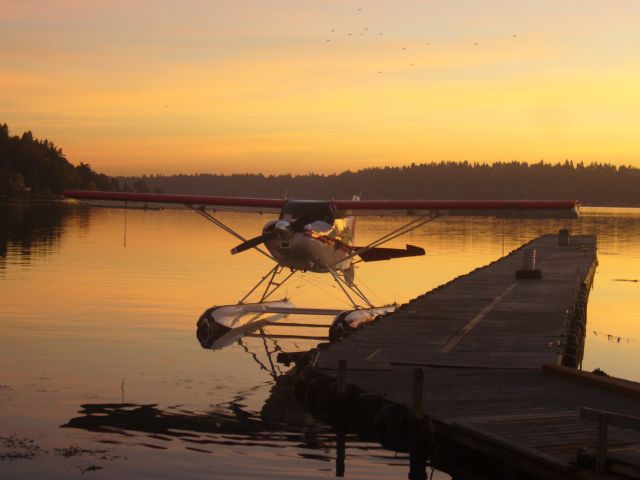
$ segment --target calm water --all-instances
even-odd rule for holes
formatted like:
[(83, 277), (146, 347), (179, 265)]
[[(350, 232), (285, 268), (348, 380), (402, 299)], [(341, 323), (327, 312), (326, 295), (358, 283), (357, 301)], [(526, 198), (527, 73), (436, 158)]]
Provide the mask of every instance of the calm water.
[[(278, 351), (307, 350), (318, 340), (246, 338), (222, 351), (204, 351), (195, 338), (195, 321), (207, 306), (234, 303), (270, 268), (269, 260), (251, 251), (232, 257), (228, 251), (238, 242), (187, 210), (127, 211), (125, 248), (125, 213), (121, 210), (58, 205), (0, 205), (0, 471), (2, 478), (66, 477), (86, 473), (99, 478), (134, 478), (325, 478), (335, 476), (335, 436), (331, 428), (304, 412), (276, 380), (287, 369), (274, 361)], [(535, 236), (566, 227), (577, 233), (597, 233), (600, 263), (589, 304), (587, 345), (583, 369), (601, 368), (610, 374), (640, 380), (640, 281), (640, 209), (584, 209), (582, 220), (565, 222), (441, 218), (400, 240), (427, 248), (427, 256), (361, 265), (356, 278), (376, 303), (405, 302), (454, 277), (497, 258)], [(347, 439), (346, 478), (407, 478), (408, 457), (354, 437)], [(338, 308), (348, 306), (336, 288), (322, 275), (306, 274), (293, 279), (283, 291), (298, 305)], [(218, 217), (248, 237), (258, 233), (268, 216), (222, 214)], [(362, 219), (358, 225), (358, 243), (364, 243), (400, 224), (402, 220)], [(301, 337), (327, 334), (324, 328), (271, 327), (267, 332)], [(324, 320), (302, 317), (291, 321), (318, 323)], [(438, 471), (433, 478), (451, 478)]]

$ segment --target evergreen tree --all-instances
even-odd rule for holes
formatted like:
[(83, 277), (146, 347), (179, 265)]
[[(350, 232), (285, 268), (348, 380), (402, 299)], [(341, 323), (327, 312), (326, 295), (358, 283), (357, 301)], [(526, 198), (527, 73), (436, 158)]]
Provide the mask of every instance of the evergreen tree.
[(67, 160), (62, 150), (49, 140), (40, 140), (34, 137), (31, 131), (24, 132), (21, 136), (11, 136), (7, 124), (0, 124), (0, 194), (10, 194), (30, 192), (36, 194), (60, 194), (65, 189), (84, 189), (117, 190), (118, 184), (117, 180), (96, 172), (91, 169), (90, 165), (83, 163), (76, 167)]

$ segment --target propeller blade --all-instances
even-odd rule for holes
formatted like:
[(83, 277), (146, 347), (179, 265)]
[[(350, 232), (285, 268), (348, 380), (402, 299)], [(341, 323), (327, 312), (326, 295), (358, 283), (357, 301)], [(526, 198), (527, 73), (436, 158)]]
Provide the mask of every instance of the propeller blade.
[(268, 232), (270, 233), (263, 234), (257, 237), (255, 237), (244, 242), (231, 249), (231, 254), (236, 254), (258, 246), (274, 236), (276, 232)]

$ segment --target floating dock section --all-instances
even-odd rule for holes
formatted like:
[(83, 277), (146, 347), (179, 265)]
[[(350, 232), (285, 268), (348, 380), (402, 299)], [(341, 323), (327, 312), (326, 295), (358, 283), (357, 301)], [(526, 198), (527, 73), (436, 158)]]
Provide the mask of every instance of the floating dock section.
[(499, 260), (457, 278), (421, 296), (340, 341), (320, 349), (310, 367), (300, 373), (296, 382), (297, 394), (316, 410), (331, 409), (337, 392), (343, 391), (351, 420), (356, 417), (359, 426), (383, 437), (391, 434), (408, 436), (416, 421), (425, 435), (425, 447), (435, 464), (466, 464), (471, 458), (493, 476), (505, 478), (616, 478), (618, 474), (640, 479), (640, 431), (632, 426), (640, 422), (640, 384), (579, 371), (584, 345), (587, 300), (597, 265), (595, 236), (568, 236), (562, 230), (559, 235), (546, 235), (533, 240)]

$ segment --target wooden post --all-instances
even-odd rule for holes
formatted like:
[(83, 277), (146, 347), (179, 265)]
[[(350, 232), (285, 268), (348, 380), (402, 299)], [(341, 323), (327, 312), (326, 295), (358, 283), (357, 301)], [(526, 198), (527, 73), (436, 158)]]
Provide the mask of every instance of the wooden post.
[(424, 372), (422, 368), (418, 368), (414, 369), (413, 386), (412, 409), (413, 419), (421, 419), (423, 415), (423, 405), (424, 383)]
[(336, 393), (336, 414), (337, 426), (340, 428), (346, 428), (347, 418), (347, 392), (348, 388), (347, 381), (347, 364), (346, 360), (339, 360), (338, 365), (338, 371)]
[(608, 413), (600, 413), (598, 416), (597, 435), (596, 458), (596, 472), (607, 472), (607, 441), (608, 419)]
[(620, 427), (640, 431), (640, 417), (631, 416), (609, 411), (595, 409), (586, 407), (580, 408), (580, 418), (587, 420), (595, 420), (597, 424), (596, 455), (596, 463), (595, 467), (597, 472), (607, 472), (607, 432), (609, 424)]
[(523, 252), (523, 257), (522, 268), (515, 271), (515, 279), (542, 279), (542, 271), (538, 268), (536, 268), (536, 258), (537, 254), (536, 249), (532, 248), (525, 248)]
[(422, 423), (423, 416), (424, 372), (422, 368), (415, 368), (413, 376), (412, 403), (411, 436), (410, 457), (410, 469), (408, 477), (411, 480), (424, 480), (427, 478), (426, 469), (426, 451)]
[(569, 240), (570, 236), (570, 233), (568, 229), (560, 229), (558, 235), (558, 245), (561, 246), (568, 246), (570, 242)]
[(338, 378), (337, 391), (338, 399), (341, 400), (346, 396), (347, 388), (346, 369), (347, 367), (346, 360), (343, 359), (338, 361)]
[(347, 404), (347, 365), (346, 360), (339, 360), (338, 365), (338, 373), (336, 395), (336, 477), (344, 477), (345, 471), (346, 442)]
[(338, 429), (336, 437), (336, 477), (344, 477), (345, 473), (345, 467), (346, 445), (346, 435), (344, 430)]

